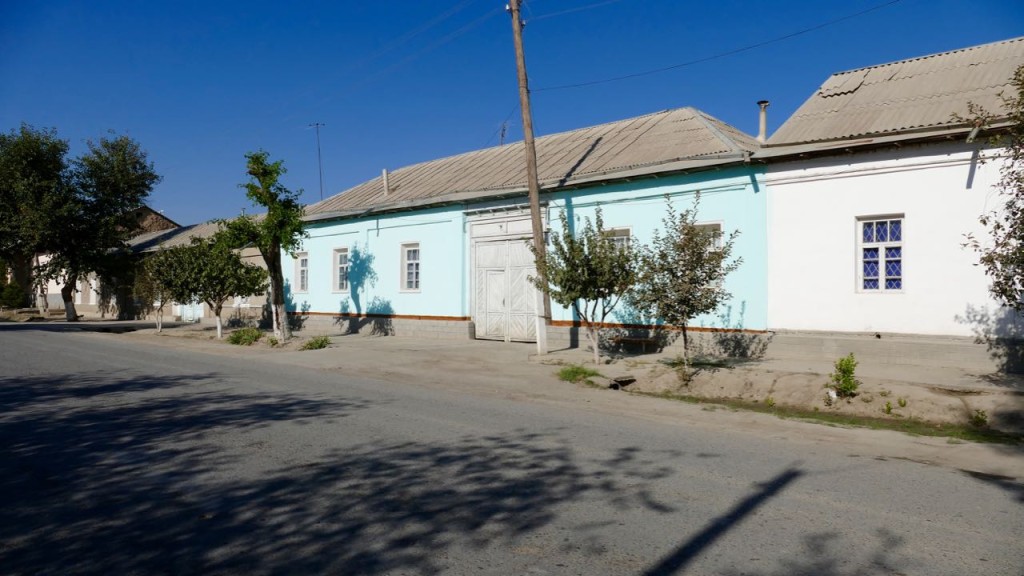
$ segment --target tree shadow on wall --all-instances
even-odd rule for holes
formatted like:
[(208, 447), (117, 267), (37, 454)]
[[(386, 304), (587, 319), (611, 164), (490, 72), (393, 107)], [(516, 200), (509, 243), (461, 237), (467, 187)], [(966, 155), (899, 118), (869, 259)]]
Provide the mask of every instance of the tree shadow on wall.
[(601, 331), (601, 349), (609, 353), (660, 352), (674, 343), (679, 336), (679, 332), (666, 327), (655, 318), (646, 314), (625, 302), (621, 302), (616, 310), (612, 313), (612, 317), (620, 327), (608, 328)]
[(391, 316), (394, 312), (390, 301), (376, 296), (367, 304), (364, 303), (368, 287), (374, 287), (378, 278), (374, 268), (375, 256), (356, 243), (349, 252), (349, 260), (348, 277), (350, 296), (340, 303), (339, 313), (334, 320), (336, 325), (343, 326), (346, 333), (353, 334), (361, 333), (362, 329), (370, 324), (372, 335), (393, 335), (394, 331)]
[[(1024, 374), (1024, 322), (1018, 314), (1010, 308), (1000, 307), (993, 311), (984, 306), (976, 306), (968, 304), (963, 315), (955, 316), (956, 323), (970, 326), (976, 343), (985, 344), (990, 357), (1002, 374)], [(1018, 378), (1004, 379), (1003, 384), (1012, 387), (1023, 388)]]
[(390, 301), (376, 296), (368, 304), (365, 314), (353, 313), (348, 300), (343, 300), (340, 305), (339, 314), (335, 318), (334, 323), (339, 326), (343, 326), (347, 334), (360, 334), (366, 326), (370, 326), (370, 335), (379, 336), (394, 336), (393, 316), (394, 310)]
[(755, 360), (763, 357), (773, 337), (772, 333), (758, 333), (746, 331), (745, 322), (745, 314), (746, 304), (744, 300), (740, 304), (738, 316), (733, 321), (733, 305), (727, 305), (718, 316), (717, 326), (708, 328), (707, 338), (698, 338), (698, 347), (705, 346), (697, 353), (737, 360)]
[[(285, 284), (285, 307), (289, 327), (294, 331), (301, 331), (309, 317), (311, 306), (308, 301), (304, 301), (299, 307), (297, 305), (290, 288), (290, 284), (286, 279)], [(264, 316), (269, 320), (272, 327), (272, 311), (268, 302)]]

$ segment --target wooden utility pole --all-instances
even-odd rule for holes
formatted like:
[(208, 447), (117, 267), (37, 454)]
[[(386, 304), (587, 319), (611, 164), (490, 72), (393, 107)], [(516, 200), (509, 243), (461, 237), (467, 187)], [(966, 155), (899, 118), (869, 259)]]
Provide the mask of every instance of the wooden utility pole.
[[(538, 261), (545, 257), (545, 243), (539, 203), (539, 189), (536, 154), (533, 131), (528, 82), (522, 36), (523, 25), (520, 14), (520, 0), (510, 0), (508, 5), (511, 15), (517, 70), (526, 157), (530, 209), (531, 213), (533, 242)], [(536, 305), (536, 330), (538, 354), (547, 354), (547, 339), (546, 331), (551, 315), (549, 298), (546, 292), (538, 290)], [(537, 274), (542, 283), (546, 282), (542, 268), (537, 266)]]

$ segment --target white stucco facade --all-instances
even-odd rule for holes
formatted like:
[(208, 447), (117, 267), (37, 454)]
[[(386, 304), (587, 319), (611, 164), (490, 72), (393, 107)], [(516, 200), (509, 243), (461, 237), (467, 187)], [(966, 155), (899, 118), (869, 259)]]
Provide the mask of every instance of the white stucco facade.
[[(998, 179), (999, 160), (981, 164), (977, 160), (976, 146), (961, 142), (908, 147), (884, 152), (862, 152), (827, 158), (770, 163), (765, 179), (768, 191), (768, 319), (769, 329), (968, 336), (978, 333), (980, 319), (992, 323), (1005, 314), (988, 294), (989, 283), (974, 251), (963, 246), (968, 232), (984, 239), (985, 232), (977, 217), (1003, 203), (993, 185)], [(874, 218), (901, 222), (901, 289), (864, 289), (863, 221)]]

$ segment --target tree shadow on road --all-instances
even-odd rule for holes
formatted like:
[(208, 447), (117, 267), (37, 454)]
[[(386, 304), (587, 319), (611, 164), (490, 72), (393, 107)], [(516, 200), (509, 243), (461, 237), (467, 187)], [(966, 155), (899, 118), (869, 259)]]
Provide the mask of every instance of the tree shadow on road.
[(832, 531), (815, 533), (804, 537), (802, 550), (793, 550), (791, 559), (780, 562), (776, 569), (768, 571), (746, 571), (728, 574), (755, 576), (865, 576), (871, 574), (901, 574), (916, 573), (915, 568), (901, 552), (905, 542), (905, 538), (885, 528), (880, 528), (875, 531), (878, 542), (874, 547), (860, 546), (851, 548), (850, 543), (842, 533)]

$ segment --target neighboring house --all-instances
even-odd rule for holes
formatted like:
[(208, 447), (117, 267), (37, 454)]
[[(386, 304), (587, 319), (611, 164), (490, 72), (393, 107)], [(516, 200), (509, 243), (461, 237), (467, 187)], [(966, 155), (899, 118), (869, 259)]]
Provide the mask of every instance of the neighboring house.
[[(165, 249), (189, 245), (193, 238), (210, 238), (220, 230), (221, 226), (216, 220), (203, 223), (143, 234), (135, 237), (129, 243), (133, 252), (143, 255)], [(223, 319), (228, 326), (233, 322), (257, 322), (262, 320), (267, 299), (266, 294), (247, 297), (237, 297), (225, 304), (222, 314)], [(203, 302), (180, 303), (174, 302), (165, 309), (165, 315), (184, 322), (197, 322), (215, 317), (212, 310)], [(248, 247), (238, 251), (244, 262), (266, 269), (268, 267), (257, 248)]]
[(979, 162), (979, 155), (996, 155), (998, 150), (986, 150), (986, 136), (955, 116), (968, 116), (969, 101), (996, 113), (1002, 111), (1000, 92), (1011, 92), (1010, 80), (1016, 68), (1024, 64), (1024, 37), (834, 74), (771, 136), (754, 158), (766, 166), (765, 182), (768, 190), (768, 327), (773, 330), (955, 336), (983, 335), (1016, 336), (1016, 316), (993, 301), (988, 291), (989, 283), (974, 251), (964, 247), (965, 234), (987, 237), (977, 217), (1002, 205), (994, 189), (1001, 161)]
[[(528, 280), (535, 270), (527, 242), (531, 235), (523, 143), (519, 142), (400, 168), (306, 208), (309, 238), (285, 272), (289, 310), (312, 327), (437, 338), (483, 338), (510, 341), (535, 341), (535, 290)], [(748, 162), (758, 146), (754, 138), (695, 109), (680, 108), (536, 139), (544, 228), (557, 232), (559, 211), (566, 210), (572, 226), (602, 207), (605, 227), (620, 237), (646, 243), (664, 215), (667, 196), (679, 210), (690, 208), (695, 191), (701, 191), (700, 221), (725, 232), (741, 231), (733, 253), (745, 262), (726, 282), (734, 297), (730, 307), (696, 320), (694, 324), (763, 330), (767, 325), (766, 270), (766, 196), (761, 181), (763, 169)], [(575, 319), (570, 311), (553, 304), (552, 340), (566, 338)], [(653, 319), (638, 319), (625, 311), (614, 320), (621, 324), (649, 324)]]
[[(102, 293), (99, 278), (94, 274), (89, 274), (84, 278), (80, 279), (74, 295), (75, 311), (81, 315), (98, 317), (118, 315), (112, 311), (116, 308), (116, 298), (112, 296), (105, 302)], [(139, 234), (150, 234), (180, 228), (179, 224), (147, 206), (143, 206), (136, 211), (137, 230)], [(60, 292), (63, 284), (50, 280), (46, 288), (47, 307), (53, 310), (63, 310), (64, 306), (63, 299)], [(45, 264), (49, 259), (49, 255), (40, 255), (36, 264)]]

